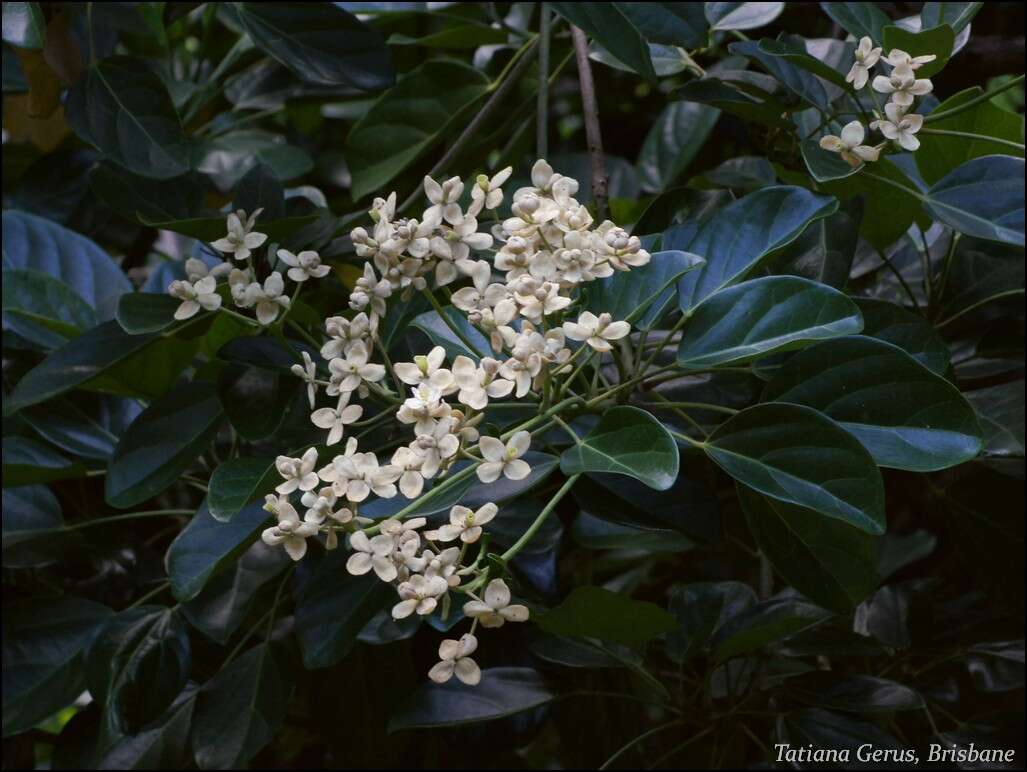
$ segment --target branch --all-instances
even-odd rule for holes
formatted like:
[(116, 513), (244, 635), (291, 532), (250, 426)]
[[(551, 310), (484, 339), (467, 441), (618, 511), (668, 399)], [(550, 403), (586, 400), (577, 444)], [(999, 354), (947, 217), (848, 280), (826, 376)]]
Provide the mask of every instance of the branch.
[(598, 220), (605, 220), (607, 213), (607, 178), (593, 77), (588, 52), (588, 45), (585, 33), (578, 26), (571, 25), (571, 29), (581, 90), (583, 114), (585, 124), (588, 152), (590, 157), (592, 174), (592, 192), (596, 204)]

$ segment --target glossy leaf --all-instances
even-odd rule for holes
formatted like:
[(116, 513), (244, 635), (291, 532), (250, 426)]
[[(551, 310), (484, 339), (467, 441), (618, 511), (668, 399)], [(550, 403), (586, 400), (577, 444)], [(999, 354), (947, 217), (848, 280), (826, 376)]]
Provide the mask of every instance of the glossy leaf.
[(120, 736), (103, 754), (96, 764), (97, 768), (112, 769), (151, 769), (180, 768), (191, 761), (189, 739), (196, 699), (196, 687), (187, 687), (175, 700), (165, 713), (133, 734)]
[(738, 493), (749, 527), (761, 551), (787, 583), (824, 608), (843, 613), (850, 611), (864, 599), (877, 585), (878, 577), (875, 571), (875, 540), (863, 531), (808, 509), (766, 497), (740, 484)]
[(816, 220), (801, 236), (789, 245), (774, 259), (769, 267), (770, 273), (800, 276), (842, 290), (848, 280), (858, 241), (858, 218), (844, 211), (839, 211), (828, 217)]
[(928, 189), (924, 203), (926, 209), (945, 224), (965, 235), (1017, 245), (1024, 247), (1024, 159), (1010, 156), (992, 155), (973, 159), (961, 165)]
[(2, 29), (3, 42), (19, 48), (37, 50), (43, 48), (46, 35), (46, 21), (39, 3), (31, 2), (11, 2), (3, 4)]
[[(860, 747), (899, 754), (907, 752), (904, 745), (875, 724), (818, 708), (810, 708), (786, 714), (778, 718), (778, 732), (782, 739), (798, 747), (822, 748), (848, 752), (849, 758), (855, 758)], [(844, 5), (870, 5), (867, 3), (847, 3)], [(834, 3), (830, 5), (843, 5)]]
[(706, 15), (713, 30), (746, 30), (761, 27), (771, 23), (781, 14), (785, 7), (785, 3), (779, 2), (738, 2), (730, 3), (726, 2), (714, 3), (706, 3)]
[(1023, 250), (1014, 246), (963, 237), (956, 246), (951, 262), (949, 276), (941, 295), (940, 304), (944, 318), (953, 319), (994, 301), (1024, 295), (1025, 271)]
[(665, 490), (671, 487), (678, 474), (678, 453), (676, 443), (663, 426), (650, 414), (643, 410), (625, 405), (608, 409), (602, 416), (598, 425), (577, 444), (565, 451), (561, 457), (561, 469), (566, 476), (586, 472), (612, 472), (632, 477), (657, 490)]
[(3, 269), (3, 327), (28, 340), (46, 349), (56, 348), (97, 324), (96, 315), (92, 307), (66, 283), (40, 271), (20, 269)]
[(182, 301), (169, 295), (144, 292), (123, 294), (119, 300), (116, 317), (118, 322), (127, 333), (134, 335), (159, 332), (176, 323), (174, 315)]
[(213, 518), (222, 522), (228, 522), (250, 502), (272, 491), (280, 478), (275, 467), (274, 459), (262, 458), (240, 457), (226, 460), (215, 469), (209, 482), (208, 505)]
[(814, 138), (802, 140), (800, 147), (803, 160), (810, 175), (815, 181), (823, 183), (846, 178), (858, 173), (866, 164), (860, 163), (856, 166), (852, 166), (837, 153), (834, 153), (820, 147), (819, 140)]
[(619, 60), (643, 77), (655, 81), (655, 75), (647, 46), (642, 35), (624, 8), (629, 3), (592, 3), (588, 4), (576, 3), (552, 3), (552, 9), (601, 44)]
[(684, 328), (677, 354), (678, 365), (687, 369), (704, 369), (714, 366), (745, 362), (765, 356), (773, 352), (795, 349), (817, 341), (858, 333), (862, 327), (860, 312), (853, 302), (843, 294), (822, 284), (796, 277), (775, 276), (754, 279), (716, 292), (698, 306)]
[(761, 602), (751, 606), (725, 621), (716, 632), (711, 642), (715, 661), (722, 662), (778, 642), (821, 622), (829, 616), (828, 612), (815, 605), (793, 598), (780, 598)]
[(889, 17), (872, 2), (823, 2), (819, 4), (829, 17), (858, 40), (865, 36), (869, 36), (873, 42), (880, 43), (883, 39), (883, 28), (890, 23)]
[(880, 474), (871, 456), (851, 434), (818, 411), (803, 406), (780, 403), (765, 403), (743, 410), (718, 427), (703, 446), (706, 453), (726, 472), (740, 482), (777, 500), (809, 508), (829, 517), (837, 518), (871, 534), (879, 535), (885, 531), (884, 493)]
[(659, 192), (671, 186), (695, 158), (711, 133), (720, 115), (720, 110), (697, 102), (677, 101), (666, 105), (650, 128), (643, 143), (637, 163), (641, 183), (644, 189)]
[(860, 233), (878, 249), (883, 250), (905, 234), (915, 220), (927, 227), (921, 204), (920, 193), (915, 183), (887, 157), (882, 157), (870, 168), (864, 165), (859, 173), (840, 179), (835, 179), (824, 184), (824, 189), (844, 201), (858, 195), (864, 198), (864, 210)]
[[(11, 604), (4, 610), (3, 641), (3, 732), (4, 738), (27, 730), (73, 702), (85, 688), (84, 653), (98, 630), (113, 614), (107, 607), (88, 600), (66, 596), (49, 600), (27, 599)], [(6, 511), (7, 490), (4, 494)]]
[(473, 346), (474, 350), (470, 349), (453, 331), (439, 315), (436, 311), (429, 311), (415, 317), (410, 326), (423, 332), (429, 339), (431, 346), (440, 345), (445, 349), (447, 361), (451, 361), (457, 356), (462, 355), (477, 361), (483, 356), (489, 356), (493, 353), (489, 341), (469, 322), (465, 313), (451, 306), (446, 306), (443, 310), (447, 317)]
[(697, 582), (674, 586), (670, 592), (669, 610), (677, 619), (678, 627), (667, 635), (667, 654), (674, 662), (682, 662), (694, 656), (706, 647), (712, 635), (727, 621), (755, 604), (757, 600), (755, 592), (747, 585), (734, 581), (714, 582)]
[(77, 460), (70, 459), (48, 446), (30, 437), (8, 437), (3, 444), (3, 486), (19, 486), (85, 476), (85, 466)]
[[(487, 78), (479, 71), (459, 62), (438, 60), (424, 63), (378, 99), (363, 118), (351, 130), (346, 141), (346, 156), (353, 179), (352, 194), (355, 199), (383, 189), (394, 179), (449, 133), (451, 127), (461, 120), (468, 108), (486, 93)], [(384, 145), (391, 151), (383, 157), (378, 150)]]
[(917, 72), (917, 78), (932, 78), (944, 68), (953, 52), (955, 41), (955, 34), (952, 27), (947, 24), (932, 26), (924, 25), (921, 31), (913, 32), (898, 26), (886, 26), (883, 31), (883, 46), (886, 51), (897, 48), (915, 57), (930, 54), (936, 56), (936, 60), (921, 65)]
[(708, 76), (707, 78), (691, 81), (674, 90), (671, 94), (671, 98), (708, 105), (748, 120), (775, 128), (782, 128), (787, 125), (781, 117), (785, 106), (768, 96), (762, 98), (752, 95), (735, 84), (725, 79)]
[(767, 386), (763, 399), (805, 405), (822, 411), (855, 436), (869, 451), (878, 465), (921, 472), (940, 470), (972, 459), (981, 450), (981, 431), (972, 408), (952, 384), (928, 370), (898, 348), (880, 340), (859, 336), (815, 346), (790, 358)]
[(187, 469), (212, 441), (222, 418), (222, 411), (212, 384), (199, 381), (180, 385), (144, 410), (122, 435), (107, 469), (105, 499), (113, 506), (124, 508), (141, 503), (168, 488)]
[(983, 453), (985, 457), (999, 459), (1023, 459), (1025, 450), (1024, 413), (1025, 396), (1024, 380), (1020, 380), (968, 392), (964, 394), (973, 406), (980, 420), (984, 441)]
[(865, 675), (842, 675), (826, 672), (812, 672), (789, 679), (786, 683), (787, 691), (804, 702), (830, 709), (861, 713), (873, 713), (924, 709), (924, 700), (915, 690), (891, 680)]
[(699, 256), (675, 250), (654, 252), (647, 265), (624, 272), (617, 272), (612, 276), (595, 281), (589, 288), (588, 308), (597, 314), (604, 312), (610, 313), (613, 319), (628, 321), (634, 329), (649, 330), (659, 323), (676, 301), (676, 281), (687, 272), (703, 266), (704, 262)]
[(632, 646), (640, 646), (659, 635), (675, 629), (677, 625), (674, 617), (653, 603), (634, 600), (621, 594), (598, 587), (586, 586), (576, 588), (557, 606), (538, 617), (537, 623), (545, 631), (553, 634), (586, 637)]
[(83, 77), (69, 92), (67, 106), (69, 124), (80, 138), (96, 147), (109, 159), (133, 173), (157, 179), (167, 179), (187, 173), (190, 167), (189, 148), (179, 117), (162, 80), (151, 68), (148, 61), (126, 56), (112, 56), (91, 66)]
[(219, 400), (229, 421), (242, 438), (251, 441), (261, 440), (274, 433), (283, 422), (290, 404), (302, 386), (302, 381), (292, 373), (230, 363), (223, 368), (218, 376), (217, 389)]
[(922, 26), (926, 29), (942, 24), (947, 24), (957, 33), (961, 32), (971, 21), (984, 4), (983, 2), (926, 2), (921, 12), (921, 18)]
[(854, 298), (864, 318), (863, 335), (882, 340), (900, 348), (929, 370), (942, 376), (949, 367), (949, 348), (935, 328), (922, 317), (895, 304), (871, 298)]
[(706, 42), (708, 23), (702, 5), (697, 3), (630, 2), (618, 3), (619, 9), (623, 12), (646, 40), (670, 46), (699, 47)]
[[(763, 43), (749, 40), (730, 44), (729, 49), (731, 53), (746, 56), (756, 61), (787, 88), (799, 97), (810, 104), (825, 111), (830, 109), (830, 100), (824, 86), (813, 74), (799, 66), (780, 54), (780, 49), (770, 48), (775, 53), (768, 53)], [(772, 45), (777, 41), (769, 41)]]
[(264, 527), (271, 522), (271, 515), (263, 509), (262, 503), (256, 502), (241, 510), (230, 523), (215, 521), (205, 503), (172, 543), (167, 552), (166, 563), (172, 593), (176, 599), (183, 602), (195, 598), (214, 575), (223, 570), (252, 544)]
[(482, 670), (481, 683), (472, 687), (466, 686), (454, 678), (444, 684), (424, 684), (399, 707), (389, 720), (389, 731), (393, 732), (405, 729), (425, 729), (449, 726), (456, 726), (498, 719), (549, 703), (557, 697), (535, 669), (520, 667), (495, 667)]
[(205, 189), (203, 179), (199, 174), (191, 173), (169, 179), (153, 179), (135, 174), (111, 162), (102, 162), (95, 165), (89, 173), (89, 184), (92, 191), (105, 203), (124, 217), (133, 218), (142, 223), (157, 223), (178, 221), (215, 215), (204, 207)]
[(36, 406), (22, 411), (21, 415), (41, 436), (58, 447), (72, 454), (92, 459), (107, 460), (112, 454), (119, 438), (127, 426), (142, 411), (136, 402), (122, 398), (82, 394), (73, 399), (63, 398), (55, 400), (44, 406)]
[(800, 188), (783, 186), (763, 189), (750, 194), (726, 207), (699, 229), (688, 244), (674, 245), (706, 258), (706, 265), (682, 277), (678, 284), (679, 304), (683, 311), (690, 309), (718, 290), (740, 280), (772, 252), (792, 242), (815, 220), (832, 214), (837, 208), (837, 201)]
[(62, 540), (54, 538), (55, 532), (65, 525), (59, 500), (46, 485), (25, 485), (14, 487), (4, 487), (2, 491), (2, 531), (3, 565), (11, 569), (40, 567), (53, 564), (59, 560), (66, 546)]
[(573, 528), (574, 541), (580, 546), (594, 550), (622, 549), (641, 550), (656, 552), (682, 552), (691, 548), (694, 544), (682, 535), (669, 529), (635, 526), (611, 522), (583, 511), (575, 520)]

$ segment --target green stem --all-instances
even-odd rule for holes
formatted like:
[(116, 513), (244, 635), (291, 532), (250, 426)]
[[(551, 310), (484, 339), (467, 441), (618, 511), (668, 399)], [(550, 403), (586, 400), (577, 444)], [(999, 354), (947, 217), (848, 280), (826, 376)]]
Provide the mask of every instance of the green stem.
[(75, 531), (90, 527), (116, 522), (162, 516), (191, 516), (195, 514), (194, 510), (178, 509), (164, 509), (129, 513), (91, 520), (81, 523), (54, 529), (42, 529), (41, 531), (51, 531), (55, 533)]
[(525, 546), (538, 531), (559, 502), (573, 486), (581, 475), (575, 474), (568, 478), (563, 485), (553, 496), (535, 520), (513, 546), (501, 555), (503, 561), (510, 561)]
[(929, 123), (952, 117), (970, 109), (983, 102), (988, 101), (999, 94), (1023, 82), (1025, 75), (1021, 75), (989, 91), (982, 94), (967, 102), (942, 112), (938, 113), (932, 113), (925, 117), (924, 122)]
[(980, 141), (984, 141), (1023, 152), (1025, 149), (1025, 144), (990, 136), (975, 133), (952, 130), (947, 130), (924, 128), (918, 133), (923, 134), (959, 137)]
[(170, 581), (165, 581), (153, 590), (145, 594), (132, 603), (128, 608), (133, 608), (143, 604), (150, 599), (167, 589), (170, 585)]
[(684, 742), (675, 747), (670, 751), (662, 756), (653, 763), (649, 768), (655, 768), (671, 758), (689, 745), (695, 742), (716, 730), (716, 726), (710, 726), (703, 730)]
[(657, 403), (635, 403), (643, 407), (668, 408), (691, 408), (702, 409), (725, 413), (731, 415), (737, 414), (740, 411), (736, 409), (704, 402), (692, 402), (668, 401), (670, 400)]
[(598, 769), (603, 770), (608, 769), (611, 764), (629, 750), (650, 737), (666, 729), (678, 726), (682, 724), (681, 720), (677, 720), (661, 725), (649, 730), (634, 738), (619, 749), (604, 762)]
[(686, 442), (694, 447), (701, 449), (705, 449), (707, 443), (695, 440), (687, 435), (668, 429), (671, 435), (676, 438)]
[(875, 248), (875, 250), (883, 262), (895, 276), (906, 293), (918, 314), (921, 313), (921, 308), (913, 292), (895, 265), (891, 261), (881, 250)]

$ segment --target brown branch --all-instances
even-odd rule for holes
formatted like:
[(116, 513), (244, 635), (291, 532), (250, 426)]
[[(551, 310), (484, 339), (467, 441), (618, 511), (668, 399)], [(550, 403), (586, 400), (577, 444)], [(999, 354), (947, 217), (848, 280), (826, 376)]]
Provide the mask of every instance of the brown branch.
[(571, 25), (571, 29), (579, 76), (581, 90), (583, 114), (586, 132), (587, 147), (591, 162), (592, 180), (592, 192), (596, 205), (598, 219), (603, 220), (607, 215), (608, 181), (605, 164), (594, 83), (588, 53), (588, 45), (585, 33), (578, 26)]

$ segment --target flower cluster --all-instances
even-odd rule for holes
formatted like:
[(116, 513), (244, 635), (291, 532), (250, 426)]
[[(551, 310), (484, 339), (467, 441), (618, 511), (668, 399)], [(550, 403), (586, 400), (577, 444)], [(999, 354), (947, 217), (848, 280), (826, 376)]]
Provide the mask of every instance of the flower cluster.
[[(440, 182), (426, 176), (423, 187), (429, 204), (419, 219), (397, 217), (395, 194), (373, 201), (371, 232), (358, 226), (350, 234), (356, 253), (367, 261), (349, 296), (350, 313), (326, 318), (322, 371), (308, 352), (292, 369), (306, 384), (312, 424), (328, 432), (325, 442), (331, 448), (346, 439), (344, 450), (319, 465), (317, 448), (310, 448), (299, 457), (279, 456), (275, 466), (283, 481), (265, 503), (278, 522), (263, 533), (265, 543), (282, 546), (295, 561), (304, 556), (309, 538), (322, 534), (329, 550), (345, 539), (351, 551), (346, 570), (355, 575), (371, 574), (395, 587), (398, 599), (391, 611), (395, 619), (449, 612), (454, 594), (464, 595), (463, 614), (473, 620), (471, 631), (457, 640), (444, 640), (429, 677), (441, 683), (454, 675), (467, 684), (477, 683), (481, 672), (470, 656), (478, 646), (475, 630), (528, 619), (528, 608), (514, 603), (504, 579), (490, 576), (484, 528), (499, 514), (496, 504), (486, 503), (475, 510), (459, 505), (451, 507), (448, 522), (429, 529), (425, 517), (405, 517), (412, 505), (378, 522), (359, 514), (373, 498), (419, 498), (428, 486), (451, 474), (459, 458), (467, 460), (481, 483), (528, 478), (532, 433), (521, 428), (498, 437), (478, 434), (489, 402), (507, 397), (541, 399), (561, 384), (579, 353), (606, 353), (631, 331), (629, 323), (585, 311), (565, 320), (579, 285), (642, 265), (651, 259), (638, 240), (607, 220), (596, 225), (588, 209), (574, 199), (579, 184), (539, 160), (532, 169), (531, 184), (512, 194), (511, 216), (480, 230), (478, 217), (502, 204), (509, 167), (492, 177), (479, 176), (469, 188), (457, 177)], [(408, 361), (391, 362), (378, 332), (391, 298), (408, 299), (414, 292), (443, 293), (466, 318), (465, 330), (476, 330), (485, 349), (451, 357), (441, 345)], [(360, 451), (357, 436), (347, 436), (365, 413), (358, 401), (369, 398), (387, 405), (381, 414), (411, 428), (412, 438), (381, 458), (374, 451)], [(325, 273), (314, 252), (278, 253), (296, 282)], [(242, 251), (254, 248), (253, 220), (240, 213), (231, 217), (224, 246)], [(297, 493), (305, 510), (302, 517), (288, 498)], [(332, 400), (329, 406), (316, 406), (320, 391)], [(468, 557), (468, 549), (480, 541), (477, 558)], [(406, 395), (391, 391), (390, 382), (407, 391)], [(449, 284), (466, 283), (450, 294)]]
[[(875, 118), (869, 125), (870, 129), (880, 131), (886, 140), (895, 141), (905, 150), (914, 151), (921, 145), (916, 135), (923, 126), (923, 116), (911, 111), (916, 97), (932, 92), (933, 84), (929, 79), (916, 77), (916, 69), (938, 58), (934, 55), (913, 56), (899, 49), (892, 49), (887, 56), (882, 56), (882, 48), (874, 45), (870, 37), (862, 37), (855, 51), (855, 61), (845, 79), (859, 91), (868, 84), (872, 68), (883, 63), (891, 67), (888, 75), (876, 75), (871, 83), (873, 91), (889, 95), (889, 101), (884, 107), (883, 116), (879, 110), (874, 110)], [(849, 123), (843, 128), (840, 136), (826, 135), (821, 138), (820, 147), (838, 153), (854, 167), (866, 162), (877, 161), (887, 142), (872, 146), (863, 144), (866, 134), (864, 126), (857, 120)]]

